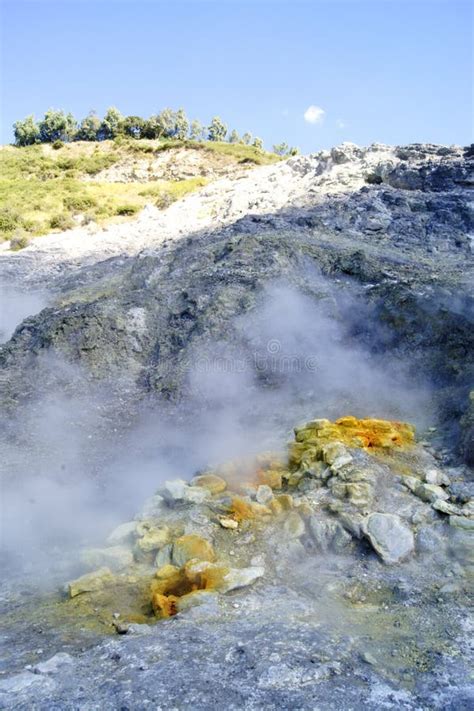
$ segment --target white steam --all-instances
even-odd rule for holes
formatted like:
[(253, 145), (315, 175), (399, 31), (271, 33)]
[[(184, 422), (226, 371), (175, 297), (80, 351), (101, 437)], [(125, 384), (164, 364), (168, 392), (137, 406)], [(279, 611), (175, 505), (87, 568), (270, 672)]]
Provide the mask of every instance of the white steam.
[[(113, 394), (105, 382), (99, 389), (79, 367), (62, 364), (61, 387), (23, 408), (16, 421), (7, 423), (3, 479), (2, 544), (16, 565), (20, 559), (44, 561), (55, 546), (67, 551), (76, 545), (102, 537), (116, 522), (129, 519), (166, 479), (177, 477), (189, 478), (199, 469), (239, 456), (282, 445), (291, 434), (291, 427), (307, 418), (353, 415), (405, 419), (425, 426), (430, 394), (423, 382), (415, 383), (404, 372), (404, 365), (386, 356), (375, 356), (355, 342), (350, 333), (352, 324), (364, 314), (358, 300), (329, 298), (317, 299), (280, 284), (270, 287), (254, 310), (234, 320), (227, 341), (198, 344), (190, 355), (185, 398), (178, 408), (154, 401), (123, 418), (128, 406), (120, 402), (120, 383), (115, 382)], [(46, 356), (42, 366), (45, 377), (60, 366), (53, 358)]]

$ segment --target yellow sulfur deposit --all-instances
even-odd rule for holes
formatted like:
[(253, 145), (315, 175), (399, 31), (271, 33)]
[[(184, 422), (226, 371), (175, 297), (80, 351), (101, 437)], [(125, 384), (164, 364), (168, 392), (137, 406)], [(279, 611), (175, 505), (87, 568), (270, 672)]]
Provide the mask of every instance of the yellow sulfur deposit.
[(165, 566), (157, 572), (156, 577), (151, 586), (151, 593), (152, 605), (155, 615), (159, 617), (169, 617), (175, 615), (178, 611), (178, 605), (183, 599), (199, 591), (214, 591), (222, 587), (225, 575), (229, 572), (228, 568), (222, 565), (196, 559), (190, 561), (179, 569), (172, 566)]
[[(286, 459), (277, 453), (267, 452), (256, 457), (234, 461), (219, 467), (218, 472), (210, 471), (195, 477), (190, 486), (207, 489), (209, 493), (202, 508), (216, 528), (206, 529), (206, 537), (191, 533), (183, 535), (183, 527), (168, 525), (167, 520), (145, 519), (134, 524), (130, 548), (134, 556), (131, 564), (138, 572), (145, 566), (142, 578), (117, 577), (107, 570), (101, 569), (71, 583), (69, 589), (71, 599), (83, 593), (91, 596), (90, 607), (102, 600), (111, 600), (112, 610), (118, 606), (115, 589), (126, 602), (136, 588), (143, 591), (139, 605), (129, 609), (129, 619), (137, 612), (162, 618), (170, 617), (219, 593), (223, 593), (251, 583), (263, 574), (264, 569), (227, 567), (227, 544), (239, 538), (240, 534), (254, 528), (256, 535), (272, 522), (280, 524), (284, 541), (298, 540), (306, 529), (305, 519), (313, 516), (314, 510), (308, 501), (301, 501), (298, 485), (307, 474), (323, 484), (328, 476), (327, 471), (339, 472), (349, 465), (351, 479), (333, 477), (330, 494), (340, 500), (345, 499), (353, 506), (364, 509), (373, 495), (373, 487), (352, 463), (355, 457), (351, 449), (359, 448), (373, 454), (388, 454), (396, 461), (410, 455), (402, 451), (414, 443), (414, 427), (403, 422), (345, 416), (333, 422), (326, 419), (313, 420), (295, 429), (295, 440), (290, 444)], [(154, 560), (157, 570), (149, 572)]]
[(358, 419), (352, 416), (345, 416), (333, 422), (325, 419), (314, 420), (295, 430), (295, 442), (291, 444), (289, 453), (290, 465), (298, 465), (309, 450), (314, 449), (313, 454), (317, 454), (322, 446), (335, 442), (341, 443), (349, 447), (362, 448), (369, 452), (385, 451), (398, 447), (403, 447), (413, 444), (415, 432), (414, 427), (407, 423), (375, 419)]

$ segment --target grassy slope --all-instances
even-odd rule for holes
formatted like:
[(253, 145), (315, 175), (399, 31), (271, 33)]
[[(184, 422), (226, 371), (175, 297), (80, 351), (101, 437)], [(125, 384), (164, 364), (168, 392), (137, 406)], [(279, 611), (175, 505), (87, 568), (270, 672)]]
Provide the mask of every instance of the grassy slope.
[(163, 207), (206, 184), (206, 178), (196, 177), (184, 180), (118, 183), (96, 181), (89, 179), (119, 161), (155, 155), (159, 152), (181, 147), (207, 152), (211, 160), (213, 154), (224, 155), (230, 166), (240, 164), (264, 165), (278, 161), (278, 156), (245, 145), (222, 143), (182, 141), (152, 141), (142, 140), (95, 143), (72, 143), (54, 151), (49, 144), (22, 148), (6, 146), (0, 150), (0, 240), (12, 239), (17, 248), (24, 246), (30, 237), (47, 233), (55, 229), (62, 230), (75, 225), (74, 216), (81, 215), (82, 222), (92, 220), (100, 223), (112, 219), (123, 219), (138, 212), (145, 204), (151, 202)]

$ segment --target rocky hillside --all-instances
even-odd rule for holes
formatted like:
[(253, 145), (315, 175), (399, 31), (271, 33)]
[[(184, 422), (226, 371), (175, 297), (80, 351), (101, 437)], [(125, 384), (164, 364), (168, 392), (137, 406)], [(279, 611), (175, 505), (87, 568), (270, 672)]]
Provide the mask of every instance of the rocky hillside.
[(33, 237), (53, 231), (60, 232), (82, 225), (101, 225), (126, 221), (147, 204), (154, 204), (160, 209), (218, 177), (240, 175), (254, 165), (263, 165), (278, 161), (280, 157), (248, 145), (209, 141), (171, 140), (132, 140), (122, 136), (116, 139), (98, 142), (84, 141), (26, 146), (22, 147), (4, 146), (0, 148), (0, 242), (10, 240), (13, 249), (23, 248)]
[[(472, 248), (473, 218), (469, 200), (472, 187), (472, 158), (462, 149), (419, 145), (397, 148), (375, 145), (365, 149), (346, 144), (329, 152), (295, 158), (217, 181), (163, 210), (148, 205), (135, 221), (102, 229), (93, 225), (39, 239), (19, 253), (3, 252), (0, 258), (1, 281), (51, 290), (52, 307), (24, 323), (2, 351), (2, 365), (8, 375), (7, 400), (20, 400), (30, 378), (37, 387), (37, 371), (45, 350), (81, 364), (97, 377), (128, 373), (139, 394), (158, 392), (168, 398), (179, 399), (184, 393), (188, 363), (195, 352), (223, 340), (237, 348), (256, 347), (236, 327), (236, 319), (257, 309), (267, 286), (279, 280), (314, 300), (316, 308), (330, 296), (346, 339), (353, 339), (373, 354), (403, 362), (418, 383), (432, 387), (436, 406), (449, 434), (455, 437), (466, 457), (473, 458), (469, 442), (461, 427), (469, 420), (469, 385), (472, 381)], [(349, 297), (357, 306), (345, 309)]]
[[(6, 708), (149, 708), (221, 708), (223, 693), (230, 709), (468, 709), (473, 701), (468, 672), (470, 630), (467, 611), (472, 575), (474, 380), (473, 150), (430, 145), (360, 147), (344, 144), (331, 150), (262, 165), (239, 163), (222, 173), (217, 157), (210, 181), (167, 207), (145, 200), (136, 218), (103, 224), (93, 222), (36, 238), (18, 252), (6, 242), (0, 253), (0, 286), (18, 308), (17, 327), (0, 349), (3, 464), (8, 506), (5, 561), (11, 571), (3, 589), (9, 657), (0, 684), (0, 700)], [(194, 179), (202, 169), (196, 154), (181, 149), (165, 156), (139, 157), (133, 173), (118, 160), (98, 174), (103, 184), (148, 187), (147, 168), (156, 180)], [(42, 593), (36, 583), (47, 570), (50, 577)], [(65, 593), (53, 592), (51, 580), (67, 588)]]

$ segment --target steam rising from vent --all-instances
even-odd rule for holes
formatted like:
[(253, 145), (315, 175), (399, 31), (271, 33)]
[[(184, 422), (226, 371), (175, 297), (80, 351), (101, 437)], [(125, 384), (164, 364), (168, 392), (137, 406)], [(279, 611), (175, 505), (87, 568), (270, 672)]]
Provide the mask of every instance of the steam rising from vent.
[(28, 316), (32, 314), (37, 313), (47, 305), (48, 299), (47, 295), (42, 292), (31, 292), (21, 293), (15, 288), (4, 285), (0, 285), (0, 343), (7, 341), (12, 335), (17, 325)]
[[(178, 407), (157, 400), (141, 404), (134, 413), (120, 399), (120, 382), (97, 387), (78, 366), (61, 363), (61, 386), (23, 408), (16, 421), (9, 423), (3, 460), (6, 466), (3, 499), (3, 545), (17, 566), (19, 555), (44, 565), (54, 545), (66, 550), (104, 535), (115, 523), (131, 518), (144, 501), (166, 480), (176, 477), (189, 478), (199, 471), (229, 459), (281, 445), (295, 423), (315, 417), (336, 418), (347, 414), (406, 420), (425, 426), (430, 399), (422, 383), (414, 384), (405, 373), (404, 365), (372, 354), (354, 341), (350, 333), (365, 315), (360, 304), (351, 297), (337, 300), (326, 283), (320, 282), (326, 297), (317, 299), (280, 283), (270, 287), (253, 310), (232, 320), (226, 340), (196, 344), (188, 359), (186, 390)], [(59, 370), (57, 361), (47, 354), (38, 373), (38, 382)]]

